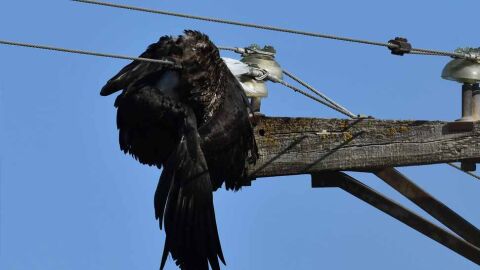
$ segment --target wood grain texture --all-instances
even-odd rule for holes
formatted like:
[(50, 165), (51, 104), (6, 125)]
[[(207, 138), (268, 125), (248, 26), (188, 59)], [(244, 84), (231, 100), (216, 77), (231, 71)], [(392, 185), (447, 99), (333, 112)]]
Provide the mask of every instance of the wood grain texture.
[(258, 121), (255, 132), (260, 158), (255, 165), (249, 168), (249, 174), (252, 178), (283, 175), (304, 174), (328, 170), (352, 170), (365, 171), (387, 167), (392, 167), (441, 163), (463, 160), (480, 159), (480, 123), (475, 123), (471, 131), (452, 131), (447, 127), (448, 122), (436, 121), (404, 121), (367, 119), (355, 120), (333, 119), (293, 118), (263, 117)]

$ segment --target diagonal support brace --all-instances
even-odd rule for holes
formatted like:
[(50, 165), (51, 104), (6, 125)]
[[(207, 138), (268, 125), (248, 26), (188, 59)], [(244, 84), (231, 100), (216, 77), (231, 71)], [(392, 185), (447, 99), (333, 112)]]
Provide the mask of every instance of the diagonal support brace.
[(374, 174), (418, 206), (428, 213), (455, 233), (467, 241), (480, 248), (480, 232), (477, 228), (451, 209), (415, 184), (408, 178), (394, 168), (386, 168), (382, 170), (374, 172)]
[(480, 249), (472, 244), (434, 224), (376, 191), (365, 185), (347, 174), (340, 172), (321, 172), (312, 174), (312, 187), (316, 188), (321, 187), (338, 187), (389, 215), (428, 237), (441, 244), (480, 266)]

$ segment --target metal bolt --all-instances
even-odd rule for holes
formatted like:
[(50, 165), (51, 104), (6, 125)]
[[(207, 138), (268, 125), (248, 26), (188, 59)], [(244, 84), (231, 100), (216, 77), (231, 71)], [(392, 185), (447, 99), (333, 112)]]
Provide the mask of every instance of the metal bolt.
[(473, 161), (462, 161), (461, 164), (461, 169), (464, 171), (469, 172), (476, 171), (476, 163)]

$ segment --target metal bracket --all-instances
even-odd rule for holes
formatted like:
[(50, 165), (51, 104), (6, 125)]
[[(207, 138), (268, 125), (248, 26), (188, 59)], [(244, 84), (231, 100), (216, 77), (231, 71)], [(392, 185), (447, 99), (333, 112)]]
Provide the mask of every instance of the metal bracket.
[(409, 179), (394, 168), (387, 168), (380, 171), (375, 172), (375, 175), (407, 198), (428, 213), (455, 233), (467, 241), (480, 248), (480, 232), (477, 228), (451, 209), (415, 184)]
[(397, 46), (388, 47), (393, 55), (397, 55), (402, 56), (406, 53), (410, 53), (410, 52), (412, 49), (412, 45), (410, 44), (406, 38), (399, 37), (395, 37), (397, 38), (388, 41), (388, 43), (396, 45)]
[(475, 126), (474, 127), (474, 122), (462, 121), (457, 121), (453, 122), (450, 122), (446, 124), (446, 128), (448, 132), (452, 133), (469, 132), (473, 131)]
[[(397, 203), (371, 188), (365, 185), (347, 174), (340, 172), (321, 172), (312, 174), (312, 187), (316, 188), (323, 187), (338, 187), (367, 203), (398, 220), (435, 241), (441, 244), (480, 266), (480, 248), (469, 242), (453, 234), (434, 224), (403, 206)], [(438, 215), (442, 216), (444, 212), (440, 212)], [(474, 242), (479, 239), (473, 240), (469, 239)]]

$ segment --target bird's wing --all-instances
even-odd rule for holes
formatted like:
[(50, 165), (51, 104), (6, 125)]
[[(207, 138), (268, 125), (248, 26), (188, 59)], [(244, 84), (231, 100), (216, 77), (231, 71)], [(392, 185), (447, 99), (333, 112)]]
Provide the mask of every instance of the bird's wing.
[[(101, 90), (100, 94), (103, 96), (109, 95), (123, 89), (127, 89), (131, 85), (137, 81), (153, 73), (157, 73), (163, 69), (167, 68), (171, 68), (171, 66), (157, 63), (135, 60), (120, 70), (115, 76), (111, 78)], [(166, 59), (170, 54), (171, 43), (175, 40), (169, 36), (164, 36), (157, 42), (150, 45), (145, 52), (140, 55), (141, 58), (158, 59)]]
[(190, 110), (186, 119), (177, 148), (171, 155), (164, 167), (155, 196), (155, 212), (161, 226), (163, 220), (165, 226), (166, 238), (164, 252), (161, 265), (162, 270), (164, 266), (169, 252), (178, 266), (183, 270), (208, 270), (208, 264), (215, 270), (220, 270), (218, 258), (225, 264), (217, 229), (213, 204), (212, 186), (206, 161), (200, 146), (200, 138), (198, 133), (194, 114)]

